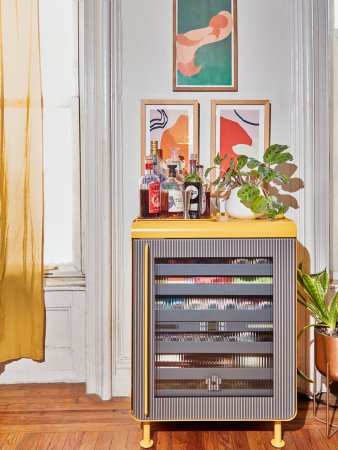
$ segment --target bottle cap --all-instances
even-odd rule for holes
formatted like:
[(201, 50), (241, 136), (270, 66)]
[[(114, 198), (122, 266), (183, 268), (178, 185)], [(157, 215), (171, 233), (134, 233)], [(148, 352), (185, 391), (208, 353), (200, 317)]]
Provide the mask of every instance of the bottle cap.
[(175, 177), (176, 175), (176, 168), (177, 166), (173, 164), (171, 164), (167, 166), (169, 170), (169, 176), (171, 176)]
[(153, 154), (157, 154), (158, 148), (158, 141), (156, 140), (151, 140), (150, 143), (151, 149), (151, 153)]

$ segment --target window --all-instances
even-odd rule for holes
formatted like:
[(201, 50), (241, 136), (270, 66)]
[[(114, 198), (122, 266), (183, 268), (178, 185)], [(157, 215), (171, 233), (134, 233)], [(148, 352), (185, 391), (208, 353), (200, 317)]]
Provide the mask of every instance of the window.
[(44, 165), (45, 187), (45, 223), (44, 258), (46, 266), (57, 266), (65, 271), (81, 270), (81, 239), (80, 150), (80, 134), (79, 69), (79, 2), (72, 0), (40, 0), (40, 36), (44, 126)]

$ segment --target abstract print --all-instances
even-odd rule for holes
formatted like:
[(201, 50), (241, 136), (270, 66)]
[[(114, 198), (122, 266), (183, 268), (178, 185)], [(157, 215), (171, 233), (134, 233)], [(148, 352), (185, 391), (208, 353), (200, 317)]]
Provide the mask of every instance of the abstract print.
[(255, 158), (259, 157), (259, 110), (245, 110), (229, 109), (227, 110), (221, 110), (219, 117), (219, 137), (220, 135), (219, 147), (220, 155), (228, 154), (228, 158), (223, 163), (224, 168), (228, 167), (231, 157), (234, 157), (235, 161), (237, 160), (237, 155), (242, 154)]
[(207, 87), (226, 87), (230, 89), (235, 86), (234, 59), (235, 48), (234, 31), (235, 24), (234, 9), (234, 1), (230, 0), (176, 0), (176, 35), (175, 39), (176, 51), (176, 88), (193, 86), (202, 88)]
[(190, 138), (189, 128), (189, 111), (182, 109), (165, 109), (155, 108), (150, 110), (149, 121), (149, 141), (156, 140), (159, 142), (159, 146), (163, 151), (163, 160), (169, 159), (171, 154), (171, 148), (176, 147), (180, 149), (180, 155), (185, 159), (185, 167), (188, 163), (189, 148)]

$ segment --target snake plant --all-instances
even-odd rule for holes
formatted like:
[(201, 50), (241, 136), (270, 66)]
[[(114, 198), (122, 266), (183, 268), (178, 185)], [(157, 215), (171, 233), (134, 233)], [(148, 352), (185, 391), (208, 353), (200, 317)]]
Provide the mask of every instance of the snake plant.
[[(325, 327), (328, 334), (332, 334), (337, 329), (338, 303), (338, 292), (336, 292), (332, 299), (328, 304), (325, 300), (329, 287), (329, 275), (327, 269), (315, 274), (305, 274), (302, 269), (302, 265), (300, 264), (297, 270), (297, 282), (300, 289), (297, 290), (297, 301), (301, 304), (308, 310), (311, 316), (315, 319), (315, 323), (304, 326), (298, 334), (297, 339), (300, 337), (305, 330), (311, 327)], [(300, 369), (298, 369), (298, 374), (307, 381), (312, 382)]]

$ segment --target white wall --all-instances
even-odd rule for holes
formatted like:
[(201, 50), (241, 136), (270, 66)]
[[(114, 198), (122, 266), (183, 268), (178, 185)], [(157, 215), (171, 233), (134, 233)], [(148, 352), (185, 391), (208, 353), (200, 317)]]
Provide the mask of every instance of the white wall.
[(125, 246), (124, 261), (124, 297), (120, 303), (121, 318), (122, 322), (119, 327), (123, 332), (118, 331), (119, 357), (130, 358), (130, 282), (131, 278), (130, 229), (131, 223), (138, 213), (138, 181), (140, 174), (140, 99), (197, 99), (200, 104), (200, 162), (209, 166), (210, 138), (210, 99), (268, 99), (271, 103), (271, 143), (290, 144), (291, 138), (290, 126), (292, 102), (290, 80), (291, 67), (290, 56), (290, 6), (288, 0), (238, 0), (238, 92), (172, 92), (172, 0), (122, 0), (122, 25), (123, 71), (122, 94), (123, 114), (124, 202), (124, 212), (123, 217), (125, 230), (124, 239)]

